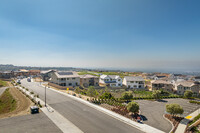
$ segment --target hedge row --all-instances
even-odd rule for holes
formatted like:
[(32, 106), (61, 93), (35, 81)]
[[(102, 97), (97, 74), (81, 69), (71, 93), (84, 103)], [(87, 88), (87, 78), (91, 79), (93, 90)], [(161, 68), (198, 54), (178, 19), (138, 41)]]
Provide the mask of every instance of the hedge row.
[(200, 102), (198, 101), (194, 101), (192, 100), (188, 102), (198, 104), (200, 104)]

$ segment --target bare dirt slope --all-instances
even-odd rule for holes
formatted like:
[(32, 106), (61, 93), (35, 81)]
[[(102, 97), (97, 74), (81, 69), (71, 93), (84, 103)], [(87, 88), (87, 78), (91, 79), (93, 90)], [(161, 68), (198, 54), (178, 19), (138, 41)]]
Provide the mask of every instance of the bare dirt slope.
[(14, 87), (9, 83), (8, 84), (10, 89), (9, 90), (11, 94), (17, 102), (17, 106), (15, 110), (11, 112), (5, 114), (1, 114), (0, 117), (1, 118), (12, 117), (21, 115), (25, 115), (30, 113), (29, 110), (30, 106), (33, 105), (33, 104), (29, 98), (28, 98), (23, 94), (16, 88)]

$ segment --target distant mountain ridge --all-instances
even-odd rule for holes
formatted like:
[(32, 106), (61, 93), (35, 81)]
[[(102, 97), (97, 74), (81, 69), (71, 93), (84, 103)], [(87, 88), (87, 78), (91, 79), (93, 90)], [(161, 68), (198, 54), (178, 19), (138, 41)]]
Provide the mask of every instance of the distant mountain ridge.
[(20, 69), (33, 70), (48, 70), (52, 69), (60, 71), (72, 71), (85, 70), (83, 69), (76, 68), (70, 67), (38, 67), (24, 66), (15, 66), (11, 64), (0, 64), (0, 71), (15, 71)]

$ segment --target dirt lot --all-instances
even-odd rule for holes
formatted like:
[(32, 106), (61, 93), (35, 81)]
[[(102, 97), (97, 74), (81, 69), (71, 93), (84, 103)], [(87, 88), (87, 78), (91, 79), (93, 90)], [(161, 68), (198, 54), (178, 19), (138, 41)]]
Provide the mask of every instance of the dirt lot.
[(28, 98), (24, 95), (16, 88), (14, 88), (9, 82), (8, 84), (10, 89), (9, 90), (11, 94), (17, 102), (17, 106), (15, 110), (11, 112), (5, 114), (1, 114), (0, 117), (1, 118), (2, 118), (17, 116), (29, 114), (29, 110), (30, 106), (34, 105), (33, 104), (29, 98)]

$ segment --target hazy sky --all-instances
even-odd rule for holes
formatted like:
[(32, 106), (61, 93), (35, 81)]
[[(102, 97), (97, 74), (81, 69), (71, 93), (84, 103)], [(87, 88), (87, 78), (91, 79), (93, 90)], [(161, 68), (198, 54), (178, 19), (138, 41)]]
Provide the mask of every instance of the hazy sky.
[(200, 69), (200, 0), (6, 0), (0, 2), (0, 64), (28, 65), (35, 66), (61, 66), (84, 67), (106, 67), (129, 68), (154, 68), (159, 69), (163, 68), (170, 69)]

